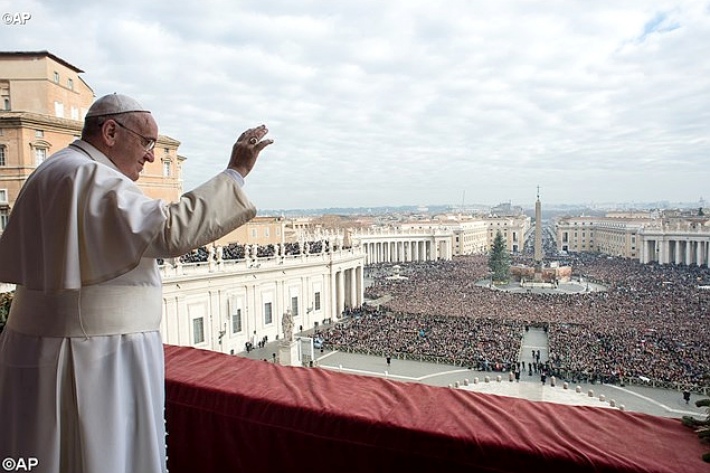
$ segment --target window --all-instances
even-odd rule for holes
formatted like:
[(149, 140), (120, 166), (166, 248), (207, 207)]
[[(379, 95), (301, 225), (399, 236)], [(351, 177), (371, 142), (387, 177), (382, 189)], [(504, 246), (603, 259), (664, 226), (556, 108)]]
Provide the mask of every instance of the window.
[(297, 296), (295, 297), (291, 297), (291, 310), (292, 314), (294, 317), (299, 315), (299, 309), (298, 298)]
[(171, 161), (169, 160), (164, 160), (163, 163), (163, 177), (171, 177)]
[(35, 148), (35, 161), (37, 166), (38, 166), (47, 159), (47, 150), (44, 148)]
[(238, 333), (242, 331), (242, 317), (241, 308), (237, 308), (235, 313), (232, 314), (232, 333), (234, 334)]
[(321, 293), (319, 292), (315, 292), (314, 297), (314, 310), (318, 311), (321, 310)]
[(55, 102), (55, 116), (59, 118), (64, 118), (64, 107), (63, 103), (59, 102)]
[(269, 229), (268, 227), (264, 229), (264, 236), (268, 238), (269, 236)]
[(257, 230), (258, 229), (254, 228), (251, 230), (251, 234), (253, 238), (257, 238), (258, 234), (257, 235)]
[(200, 344), (205, 342), (204, 327), (204, 320), (203, 316), (198, 318), (194, 318), (192, 322), (193, 324), (193, 344)]
[(3, 100), (3, 106), (5, 111), (9, 111), (10, 109), (10, 101), (9, 97), (4, 97)]
[(0, 230), (4, 230), (6, 227), (8, 222), (9, 216), (9, 209), (5, 208), (0, 208)]
[(39, 138), (43, 138), (44, 137), (44, 133), (43, 130), (35, 130), (35, 137)]
[(0, 204), (7, 204), (8, 202), (8, 193), (7, 189), (0, 189)]
[(78, 121), (79, 119), (79, 110), (75, 107), (72, 106), (71, 109), (70, 113), (71, 115), (71, 119), (74, 120)]
[(6, 158), (6, 150), (5, 146), (0, 145), (0, 166), (5, 166), (7, 165)]
[(272, 304), (271, 302), (268, 302), (264, 304), (264, 322), (266, 325), (271, 324), (273, 323)]
[(60, 79), (59, 73), (56, 71), (55, 70), (53, 77), (54, 83), (58, 84)]
[(71, 90), (73, 90), (74, 86), (73, 79), (69, 78), (67, 80), (67, 87)]

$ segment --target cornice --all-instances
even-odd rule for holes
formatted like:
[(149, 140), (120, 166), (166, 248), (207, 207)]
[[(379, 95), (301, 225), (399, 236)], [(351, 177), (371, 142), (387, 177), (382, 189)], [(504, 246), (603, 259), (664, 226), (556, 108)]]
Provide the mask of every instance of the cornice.
[[(6, 111), (0, 113), (0, 126), (5, 127), (24, 127), (37, 126), (50, 127), (55, 130), (68, 131), (78, 134), (83, 130), (83, 122), (79, 121), (56, 117), (50, 115), (40, 114), (29, 112), (18, 112)], [(164, 145), (169, 145), (176, 148), (180, 146), (181, 142), (173, 138), (166, 135), (159, 135), (157, 143)]]

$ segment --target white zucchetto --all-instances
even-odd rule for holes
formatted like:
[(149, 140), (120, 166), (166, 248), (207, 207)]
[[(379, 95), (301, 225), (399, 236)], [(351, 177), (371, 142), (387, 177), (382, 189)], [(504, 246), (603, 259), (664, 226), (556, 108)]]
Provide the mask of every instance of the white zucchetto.
[(136, 100), (128, 96), (114, 93), (114, 94), (105, 95), (94, 102), (89, 109), (86, 115), (87, 118), (97, 116), (112, 115), (133, 112), (139, 112), (150, 113), (150, 111), (145, 108)]

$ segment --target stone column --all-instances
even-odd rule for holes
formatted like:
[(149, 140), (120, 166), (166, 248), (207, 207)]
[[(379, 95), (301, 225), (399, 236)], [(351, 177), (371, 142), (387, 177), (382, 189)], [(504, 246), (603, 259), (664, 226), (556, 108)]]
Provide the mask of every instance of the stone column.
[(336, 275), (338, 292), (337, 295), (337, 309), (335, 317), (339, 319), (344, 309), (344, 297), (345, 293), (344, 286), (344, 271), (340, 270)]
[(364, 282), (364, 268), (361, 266), (357, 266), (357, 279), (356, 277), (357, 284), (357, 302), (358, 306), (362, 306), (363, 302)]
[(334, 319), (339, 315), (338, 308), (338, 285), (337, 270), (334, 268), (332, 268), (331, 277), (331, 287), (329, 293), (330, 299), (330, 316)]
[(350, 300), (350, 304), (351, 308), (355, 308), (359, 305), (357, 301), (358, 300), (357, 295), (357, 287), (356, 268), (352, 268), (349, 270)]

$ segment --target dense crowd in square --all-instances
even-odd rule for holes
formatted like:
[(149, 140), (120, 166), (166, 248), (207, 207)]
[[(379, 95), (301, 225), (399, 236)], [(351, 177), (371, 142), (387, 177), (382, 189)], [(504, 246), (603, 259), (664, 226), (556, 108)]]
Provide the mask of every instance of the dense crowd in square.
[(408, 279), (387, 279), (393, 274), (391, 266), (383, 265), (367, 268), (375, 283), (366, 289), (366, 296), (373, 300), (388, 294), (392, 298), (377, 310), (357, 308), (345, 321), (319, 333), (330, 347), (382, 355), (444, 361), (474, 368), (508, 371), (519, 365), (521, 341), (526, 327), (543, 327), (549, 333), (549, 358), (543, 361), (550, 373), (564, 379), (610, 382), (639, 379), (670, 387), (687, 386), (697, 388), (710, 385), (710, 333), (707, 329), (710, 292), (701, 288), (710, 281), (708, 268), (656, 264), (644, 265), (634, 261), (597, 255), (569, 256), (564, 263), (573, 265), (574, 277), (606, 285), (605, 291), (572, 294), (528, 292), (516, 293), (489, 289), (484, 282), (489, 274), (486, 256), (459, 257), (452, 261), (400, 264), (399, 273)]

